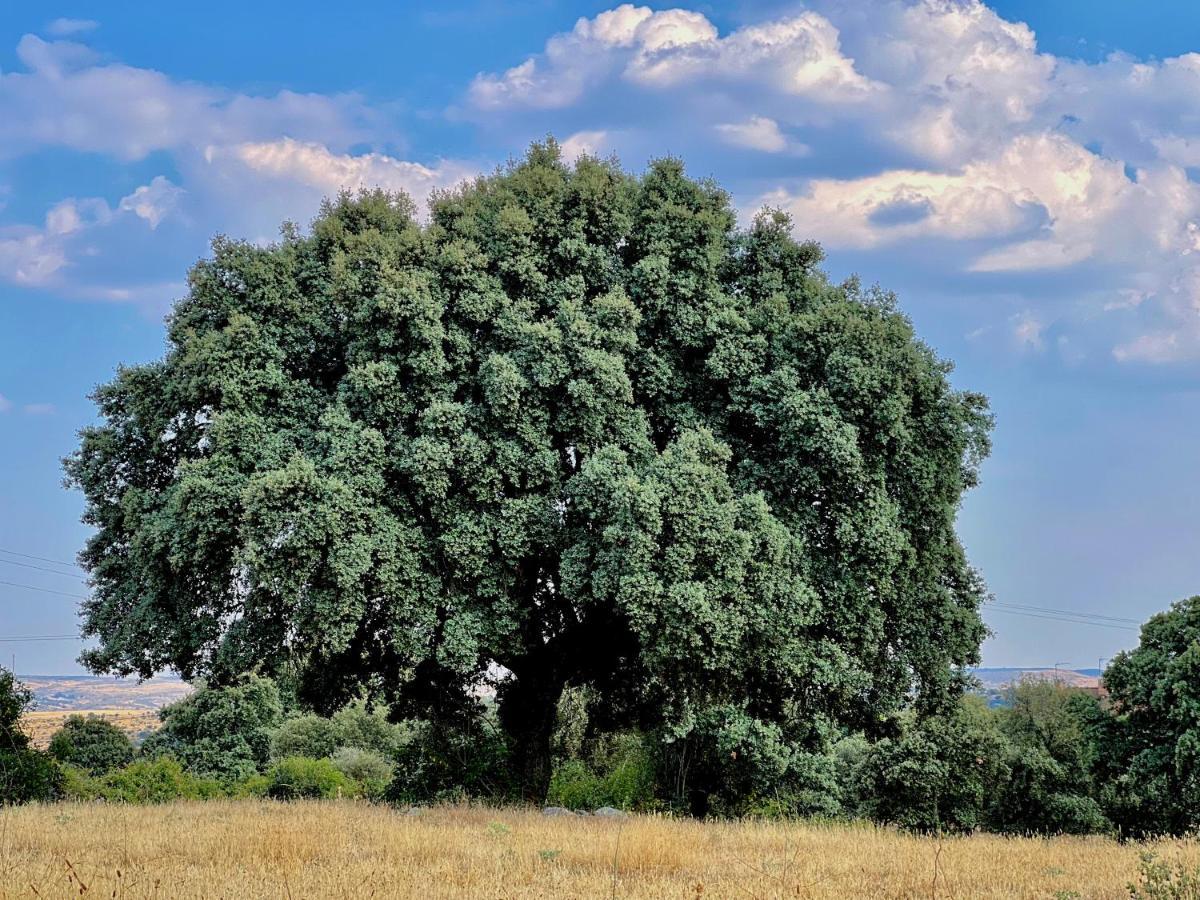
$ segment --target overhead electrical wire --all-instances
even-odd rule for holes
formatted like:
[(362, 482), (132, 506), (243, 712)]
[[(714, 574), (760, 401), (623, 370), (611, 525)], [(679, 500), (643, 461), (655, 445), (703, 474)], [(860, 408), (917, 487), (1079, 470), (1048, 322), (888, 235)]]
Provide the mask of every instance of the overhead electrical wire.
[(11, 550), (0, 547), (0, 553), (16, 556), (28, 559), (51, 563), (76, 569), (80, 568), (76, 563), (63, 561), (51, 558), (44, 557)]
[(80, 581), (86, 580), (78, 575), (71, 573), (63, 572), (39, 565), (12, 560), (0, 558), (0, 563), (15, 566), (46, 572), (55, 575)]
[(12, 582), (4, 580), (0, 580), (0, 585), (25, 589), (67, 597), (80, 600), (87, 600), (91, 598), (84, 595), (73, 594), (67, 592), (20, 583)]

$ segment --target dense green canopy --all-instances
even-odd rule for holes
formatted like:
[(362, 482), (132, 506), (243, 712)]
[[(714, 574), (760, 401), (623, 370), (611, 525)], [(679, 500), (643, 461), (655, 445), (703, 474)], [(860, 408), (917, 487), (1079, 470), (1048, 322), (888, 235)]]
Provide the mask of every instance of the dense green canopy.
[(741, 231), (727, 195), (713, 183), (690, 180), (677, 160), (657, 161), (641, 177), (588, 157), (569, 167), (551, 141), (497, 173), (434, 199), (429, 223), (419, 224), (408, 198), (375, 192), (328, 202), (307, 235), (289, 226), (272, 247), (218, 238), (169, 319), (169, 350), (161, 362), (124, 369), (95, 395), (103, 421), (87, 430), (66, 471), (87, 497), (86, 521), (98, 528), (82, 557), (95, 582), (83, 625), (100, 643), (84, 657), (92, 669), (147, 675), (166, 667), (225, 681), (247, 670), (292, 674), (304, 699), (328, 711), (364, 687), (424, 713), (461, 706), (469, 686), (497, 676), (501, 713), (529, 794), (543, 790), (553, 706), (565, 684), (593, 684), (610, 720), (663, 726), (682, 737), (700, 720), (774, 729), (796, 745), (819, 743), (834, 724), (871, 728), (912, 697), (933, 705), (954, 693), (957, 667), (975, 660), (984, 630), (977, 611), (984, 593), (953, 532), (957, 507), (988, 447), (986, 401), (950, 387), (947, 365), (919, 341), (889, 294), (826, 280), (816, 244), (794, 242), (786, 216), (767, 211)]
[(1115, 819), (1124, 831), (1137, 834), (1183, 833), (1195, 830), (1200, 823), (1200, 596), (1193, 596), (1154, 616), (1142, 626), (1138, 648), (1119, 654), (1104, 672), (1104, 683), (1118, 717), (1106, 730), (1108, 743), (1101, 768)]

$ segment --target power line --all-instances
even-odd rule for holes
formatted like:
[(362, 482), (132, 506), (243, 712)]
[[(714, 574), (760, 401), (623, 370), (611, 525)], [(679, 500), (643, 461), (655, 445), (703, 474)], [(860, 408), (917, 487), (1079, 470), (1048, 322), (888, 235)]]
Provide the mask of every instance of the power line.
[(24, 584), (0, 580), (0, 585), (20, 588), (68, 597), (73, 599), (82, 600), (87, 600), (91, 598), (83, 595), (78, 595), (66, 592)]
[(35, 642), (57, 641), (64, 640), (82, 640), (81, 636), (77, 634), (71, 635), (38, 635), (4, 638), (0, 638), (0, 643)]
[(80, 568), (76, 563), (70, 562), (65, 562), (60, 560), (33, 555), (10, 550), (4, 548), (0, 548), (0, 553), (3, 553), (28, 559), (52, 563), (77, 569)]
[(1063, 616), (1047, 615), (1004, 608), (992, 603), (988, 608), (1003, 613), (1037, 619), (1060, 622), (1070, 624), (1111, 628), (1120, 630), (1133, 631), (1139, 630), (1134, 626), (1095, 621), (1084, 618), (1070, 618)]
[(1057, 610), (1049, 606), (1033, 606), (1029, 604), (1016, 604), (1006, 600), (993, 602), (992, 606), (999, 606), (1013, 610), (1026, 610), (1032, 612), (1047, 612), (1054, 613), (1058, 616), (1072, 616), (1076, 618), (1093, 619), (1102, 619), (1106, 622), (1118, 622), (1129, 625), (1141, 625), (1141, 620), (1127, 618), (1123, 616), (1106, 616), (1102, 613), (1094, 612), (1076, 612), (1072, 610)]
[(0, 558), (0, 563), (9, 565), (22, 567), (41, 571), (57, 575), (61, 577), (70, 578), (79, 581), (85, 581), (80, 576), (33, 564)]

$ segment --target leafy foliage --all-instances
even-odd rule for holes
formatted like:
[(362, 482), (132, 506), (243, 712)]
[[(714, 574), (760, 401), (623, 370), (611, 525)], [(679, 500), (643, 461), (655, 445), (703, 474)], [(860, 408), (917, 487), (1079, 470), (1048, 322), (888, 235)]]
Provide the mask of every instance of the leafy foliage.
[(1129, 895), (1132, 900), (1200, 900), (1200, 869), (1187, 867), (1184, 863), (1176, 863), (1174, 866), (1157, 858), (1151, 851), (1142, 854), (1139, 866), (1139, 882), (1129, 885)]
[(1097, 764), (1113, 819), (1124, 832), (1135, 834), (1182, 833), (1200, 826), (1200, 595), (1175, 603), (1168, 611), (1154, 616), (1142, 627), (1138, 648), (1118, 655), (1107, 668), (1104, 679), (1118, 717), (1104, 732), (1105, 749)]
[(998, 788), (989, 815), (991, 826), (999, 830), (1050, 833), (1095, 833), (1112, 829), (1098, 801), (1091, 771), (1097, 752), (1087, 724), (1102, 714), (1095, 699), (1076, 690), (1043, 679), (1020, 682), (1009, 690), (1009, 706), (997, 712), (1001, 726), (1011, 745), (1008, 779)]
[(28, 737), (21, 728), (20, 719), (32, 704), (32, 696), (29, 690), (17, 681), (11, 671), (0, 667), (0, 805), (52, 799), (59, 791), (63, 775), (53, 759), (31, 747)]
[(898, 738), (886, 738), (872, 746), (861, 763), (858, 791), (859, 809), (873, 819), (923, 831), (972, 830), (984, 824), (986, 808), (993, 791), (1008, 778), (1008, 744), (988, 710), (973, 697), (951, 712), (910, 724)]
[(384, 797), (394, 774), (395, 764), (391, 759), (376, 751), (349, 746), (344, 746), (332, 756), (333, 765), (344, 775), (358, 784), (365, 796), (371, 799), (380, 799)]
[(104, 774), (132, 762), (134, 751), (133, 743), (123, 731), (112, 723), (95, 716), (72, 715), (67, 718), (61, 728), (52, 736), (49, 746), (49, 753), (58, 761), (84, 770), (94, 775)]
[(607, 806), (623, 809), (646, 809), (655, 806), (657, 760), (641, 735), (634, 733), (611, 735), (597, 742), (586, 760), (576, 757), (568, 757), (558, 762), (553, 773), (547, 801), (570, 809), (591, 809)]
[(332, 799), (355, 796), (360, 789), (353, 779), (344, 774), (330, 759), (310, 759), (302, 757), (291, 757), (278, 761), (267, 773), (266, 795), (274, 799), (288, 800), (303, 799)]
[(148, 757), (168, 755), (176, 758), (191, 772), (198, 775), (235, 781), (254, 774), (268, 763), (272, 731), (282, 723), (283, 709), (278, 688), (269, 678), (250, 677), (243, 685), (218, 688), (203, 687), (182, 700), (163, 708), (161, 712), (162, 727), (143, 742), (142, 753)]
[(69, 798), (79, 800), (101, 799), (132, 804), (150, 804), (184, 800), (211, 799), (225, 795), (224, 785), (216, 779), (199, 777), (185, 770), (178, 761), (169, 757), (138, 760), (123, 768), (98, 777), (85, 771), (68, 765), (63, 793)]
[(412, 738), (397, 751), (395, 775), (387, 791), (387, 800), (401, 803), (456, 799), (467, 797), (506, 799), (513, 795), (513, 779), (511, 774), (509, 749), (503, 735), (489, 719), (478, 721), (469, 719), (461, 725), (433, 722), (421, 722)]
[[(977, 610), (984, 593), (953, 531), (956, 509), (988, 447), (985, 400), (950, 387), (947, 366), (919, 341), (889, 294), (831, 283), (819, 272), (820, 249), (792, 239), (786, 216), (768, 211), (740, 231), (728, 196), (713, 183), (688, 179), (679, 160), (658, 160), (639, 178), (591, 157), (566, 166), (552, 140), (498, 173), (437, 197), (425, 226), (408, 198), (372, 192), (327, 203), (307, 236), (290, 227), (273, 247), (218, 239), (170, 317), (166, 357), (122, 371), (94, 394), (102, 422), (86, 429), (65, 470), (86, 497), (86, 522), (97, 529), (83, 556), (95, 588), (84, 608), (84, 631), (99, 642), (84, 658), (93, 670), (150, 675), (166, 666), (224, 687), (249, 669), (294, 674), (302, 700), (328, 713), (368, 686), (408, 715), (454, 719), (463, 696), (501, 666), (499, 720), (522, 793), (540, 799), (548, 785), (555, 706), (565, 685), (592, 685), (612, 727), (665, 728), (679, 740), (723, 717), (752, 739), (820, 751), (841, 726), (872, 730), (915, 697), (923, 710), (943, 709), (960, 689), (959, 667), (975, 661), (984, 630)], [(215, 734), (197, 770), (228, 773), (261, 756), (258, 746), (223, 747)]]

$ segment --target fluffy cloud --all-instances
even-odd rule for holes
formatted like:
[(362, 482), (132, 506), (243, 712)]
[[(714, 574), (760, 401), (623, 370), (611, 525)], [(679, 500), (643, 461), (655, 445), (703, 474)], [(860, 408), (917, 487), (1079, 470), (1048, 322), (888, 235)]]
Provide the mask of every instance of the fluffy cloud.
[(951, 173), (923, 170), (895, 170), (857, 179), (813, 179), (799, 195), (780, 190), (764, 197), (764, 203), (787, 209), (806, 233), (818, 232), (830, 246), (871, 247), (913, 238), (936, 237), (954, 240), (990, 238), (993, 247), (974, 259), (970, 268), (983, 272), (1059, 268), (1103, 255), (1106, 264), (1120, 259), (1131, 265), (1148, 258), (1188, 257), (1196, 250), (1196, 217), (1200, 217), (1200, 188), (1175, 167), (1163, 165), (1129, 174), (1122, 163), (1100, 157), (1059, 133), (1016, 136), (1005, 148)]
[(157, 71), (104, 62), (86, 46), (68, 41), (48, 41), (26, 34), (17, 45), (17, 56), (27, 71), (0, 73), (0, 155), (13, 155), (46, 145), (109, 154), (123, 160), (139, 160), (151, 152), (268, 137), (286, 133), (297, 139), (317, 139), (343, 147), (367, 137), (371, 114), (358, 97), (303, 94), (284, 91), (272, 97), (256, 97), (189, 82), (178, 82)]
[[(324, 195), (374, 186), (407, 191), (418, 200), (473, 173), (475, 168), (447, 161), (428, 166), (379, 153), (349, 153), (365, 142), (387, 143), (398, 137), (386, 118), (354, 95), (300, 94), (284, 90), (272, 96), (254, 96), (204, 84), (175, 80), (164, 73), (105, 60), (82, 43), (25, 35), (16, 48), (23, 70), (0, 72), (0, 161), (56, 147), (133, 163), (159, 152), (171, 157), (181, 177), (158, 175), (112, 204), (101, 198), (69, 198), (49, 209), (42, 223), (0, 225), (0, 279), (25, 286), (52, 288), (63, 295), (160, 305), (181, 288), (154, 270), (157, 263), (171, 264), (161, 251), (133, 252), (152, 245), (148, 236), (169, 220), (190, 225), (196, 234), (161, 239), (157, 245), (185, 251), (173, 264), (180, 272), (216, 231), (246, 235), (263, 240), (272, 238), (281, 219), (302, 219), (312, 214)], [(55, 36), (87, 32), (84, 23), (61, 21), (47, 29)], [(115, 272), (118, 257), (141, 261), (137, 272)]]
[[(143, 219), (154, 229), (173, 207), (180, 190), (164, 177), (160, 176), (121, 199), (114, 209), (102, 198), (68, 198), (53, 205), (46, 213), (42, 226), (18, 225), (0, 229), (0, 278), (22, 286), (63, 286), (63, 272), (71, 266), (73, 256), (96, 253), (94, 238), (106, 228), (128, 218)], [(91, 284), (84, 291), (72, 292), (90, 296), (104, 296), (109, 289)]]
[(576, 132), (561, 142), (561, 151), (564, 159), (572, 163), (584, 154), (595, 156), (600, 155), (609, 145), (610, 137), (606, 131), (598, 130)]
[(764, 202), (790, 211), (802, 236), (859, 252), (903, 254), (905, 244), (942, 242), (930, 262), (964, 284), (971, 277), (1012, 297), (1029, 291), (1033, 274), (1073, 273), (1040, 308), (1026, 312), (1010, 329), (1021, 346), (1046, 346), (1041, 336), (1050, 330), (1077, 355), (1090, 334), (1121, 362), (1170, 362), (1200, 359), (1200, 188), (1193, 175), (1200, 162), (1200, 53), (1148, 62), (1117, 53), (1095, 64), (1041, 52), (1031, 28), (1005, 19), (979, 0), (884, 0), (870, 4), (817, 0), (809, 10), (721, 33), (697, 11), (621, 6), (577, 22), (571, 31), (550, 37), (541, 53), (502, 73), (478, 75), (467, 94), (478, 116), (496, 118), (571, 107), (571, 115), (620, 132), (625, 150), (639, 150), (670, 134), (672, 151), (711, 160), (714, 142), (780, 155), (793, 141), (809, 151), (791, 176), (775, 166), (774, 187), (745, 189), (758, 172), (732, 183), (748, 214)]
[[(1095, 64), (1042, 52), (1030, 27), (1007, 20), (979, 0), (816, 0), (802, 11), (722, 30), (701, 11), (619, 5), (546, 38), (542, 51), (504, 70), (476, 75), (453, 114), (509, 141), (566, 129), (563, 156), (620, 151), (634, 166), (649, 156), (677, 152), (729, 185), (748, 215), (764, 202), (790, 210), (800, 234), (869, 258), (864, 265), (882, 269), (922, 247), (930, 278), (954, 283), (964, 293), (1008, 297), (1011, 305), (963, 328), (984, 338), (1061, 354), (1107, 355), (1127, 364), (1200, 360), (1200, 72), (1200, 53), (1147, 62), (1117, 53)], [(252, 96), (101, 58), (82, 43), (26, 35), (17, 48), (20, 69), (0, 74), (0, 161), (51, 146), (135, 162), (163, 152), (174, 166), (120, 200), (69, 199), (48, 210), (42, 223), (0, 226), (0, 279), (61, 289), (88, 274), (88, 291), (112, 299), (141, 297), (172, 288), (162, 271), (127, 284), (92, 278), (86, 264), (133, 242), (170, 240), (185, 224), (195, 232), (177, 272), (213, 230), (270, 240), (280, 219), (307, 217), (320, 199), (341, 189), (380, 186), (422, 198), (485, 167), (436, 156), (417, 163), (393, 155), (400, 138), (389, 117), (356, 95), (279, 94)], [(53, 23), (47, 34), (84, 34), (86, 23)]]
[(121, 199), (119, 209), (125, 212), (130, 212), (147, 221), (152, 229), (157, 228), (160, 223), (177, 205), (184, 191), (163, 176), (156, 176), (148, 185), (140, 186), (131, 194)]
[(775, 120), (762, 116), (751, 116), (747, 121), (717, 124), (715, 128), (725, 141), (732, 144), (771, 153), (783, 152), (790, 144)]
[(432, 167), (376, 153), (357, 155), (335, 154), (322, 144), (285, 139), (269, 142), (248, 142), (227, 147), (209, 146), (205, 152), (205, 160), (211, 164), (233, 163), (259, 175), (287, 181), (313, 189), (323, 196), (335, 195), (342, 190), (354, 191), (377, 187), (392, 191), (403, 191), (419, 201), (427, 197), (432, 190), (448, 187), (475, 173), (470, 167), (451, 162), (443, 162)]
[(633, 84), (650, 88), (693, 87), (699, 82), (768, 84), (781, 92), (827, 102), (855, 102), (869, 96), (876, 86), (857, 71), (853, 60), (841, 54), (838, 30), (824, 17), (811, 12), (763, 25), (746, 26), (723, 37), (703, 14), (678, 8), (654, 13), (651, 9), (625, 4), (590, 19), (581, 17), (570, 32), (551, 37), (542, 53), (500, 74), (480, 73), (470, 87), (469, 98), (478, 109), (495, 110), (511, 107), (560, 108), (576, 101), (587, 91), (615, 74)]

